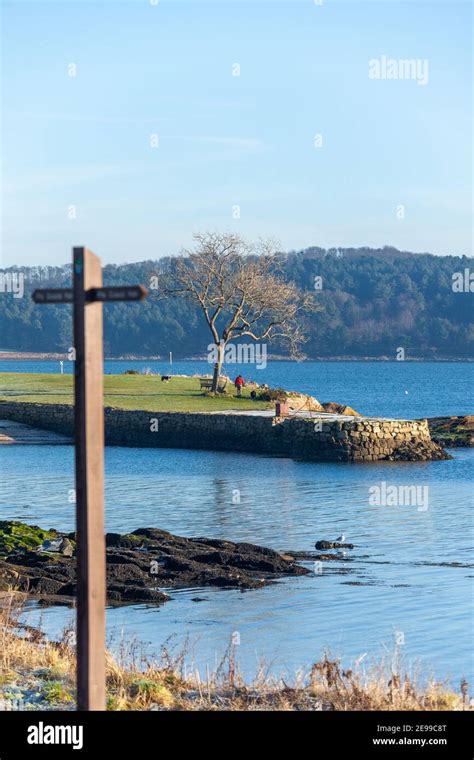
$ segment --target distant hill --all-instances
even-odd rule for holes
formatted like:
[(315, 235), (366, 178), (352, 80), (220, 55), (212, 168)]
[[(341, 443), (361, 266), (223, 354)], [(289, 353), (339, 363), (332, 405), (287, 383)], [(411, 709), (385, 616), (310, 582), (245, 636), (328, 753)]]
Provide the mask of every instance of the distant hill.
[[(472, 293), (452, 292), (452, 274), (469, 269), (474, 272), (474, 258), (400, 252), (394, 248), (325, 249), (312, 247), (304, 250), (281, 254), (285, 277), (296, 282), (300, 288), (315, 291), (324, 310), (311, 316), (304, 350), (309, 358), (328, 357), (395, 357), (397, 347), (404, 347), (407, 358), (469, 358), (473, 357), (474, 327), (472, 320)], [(176, 358), (203, 355), (211, 341), (204, 322), (195, 306), (179, 300), (159, 301), (152, 289), (147, 300), (141, 304), (113, 304), (104, 309), (105, 350), (107, 355), (166, 355), (171, 350)], [(25, 280), (25, 298), (16, 298), (10, 293), (0, 293), (0, 345), (2, 349), (53, 352), (65, 352), (72, 344), (70, 306), (35, 306), (28, 295), (36, 287), (70, 286), (71, 265), (60, 267), (14, 267), (3, 271), (23, 272)], [(129, 264), (104, 267), (104, 284), (142, 283), (149, 286), (152, 278), (166, 267), (167, 259)], [(277, 344), (270, 344), (269, 351), (273, 354), (282, 353)]]

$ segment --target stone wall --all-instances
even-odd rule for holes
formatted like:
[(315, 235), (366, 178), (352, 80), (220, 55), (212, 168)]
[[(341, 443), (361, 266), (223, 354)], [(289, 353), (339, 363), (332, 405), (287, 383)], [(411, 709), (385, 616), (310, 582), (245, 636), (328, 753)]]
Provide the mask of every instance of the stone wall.
[[(360, 417), (347, 419), (294, 417), (290, 418), (227, 413), (181, 413), (151, 412), (105, 408), (105, 437), (107, 445), (204, 449), (246, 452), (324, 461), (355, 462), (404, 459), (419, 460), (447, 458), (442, 448), (431, 441), (427, 420), (410, 421)], [(40, 404), (23, 402), (0, 401), (0, 419), (8, 419), (72, 436), (73, 426), (73, 408), (69, 405)]]

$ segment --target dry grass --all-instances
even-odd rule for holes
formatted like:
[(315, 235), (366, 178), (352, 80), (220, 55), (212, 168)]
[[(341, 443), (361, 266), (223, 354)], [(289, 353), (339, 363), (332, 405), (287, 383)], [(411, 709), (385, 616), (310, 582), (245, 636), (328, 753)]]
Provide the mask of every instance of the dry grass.
[[(462, 684), (459, 695), (450, 691), (441, 684), (432, 681), (422, 687), (402, 669), (398, 652), (372, 669), (363, 672), (343, 669), (339, 661), (326, 655), (312, 667), (310, 674), (297, 673), (290, 686), (281, 678), (270, 678), (263, 664), (251, 685), (244, 682), (239, 673), (235, 655), (235, 646), (231, 643), (219, 666), (203, 679), (196, 669), (187, 672), (184, 648), (176, 654), (165, 644), (158, 660), (149, 657), (138, 642), (122, 642), (116, 657), (107, 652), (107, 710), (199, 710), (203, 711), (242, 710), (330, 710), (343, 711), (364, 710), (471, 710), (466, 683)], [(65, 629), (59, 642), (50, 642), (38, 629), (22, 624), (20, 618), (22, 603), (19, 595), (10, 594), (0, 599), (0, 698), (7, 700), (19, 689), (37, 695), (32, 703), (21, 709), (70, 709), (74, 707), (75, 656), (72, 629)]]

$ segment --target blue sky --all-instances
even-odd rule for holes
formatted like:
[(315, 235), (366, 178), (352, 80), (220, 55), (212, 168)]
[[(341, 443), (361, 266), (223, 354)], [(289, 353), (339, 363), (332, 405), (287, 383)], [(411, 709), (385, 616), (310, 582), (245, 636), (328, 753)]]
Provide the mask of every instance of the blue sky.
[[(183, 246), (190, 246), (195, 230), (235, 230), (248, 238), (275, 237), (284, 249), (319, 246), (394, 245), (402, 249), (466, 255), (472, 251), (472, 133), (471, 4), (467, 2), (341, 2), (325, 0), (321, 7), (312, 0), (188, 2), (184, 0), (73, 2), (2, 2), (2, 186), (2, 264), (61, 264), (70, 260), (70, 246), (86, 244), (108, 262), (137, 261), (175, 253)], [(429, 80), (425, 86), (414, 80), (369, 79), (369, 60), (382, 57), (428, 60)], [(322, 147), (314, 147), (315, 134), (322, 135)], [(158, 135), (158, 148), (150, 147), (151, 135)], [(240, 76), (233, 76), (233, 64), (240, 64)], [(76, 64), (76, 76), (70, 76), (70, 64)]]

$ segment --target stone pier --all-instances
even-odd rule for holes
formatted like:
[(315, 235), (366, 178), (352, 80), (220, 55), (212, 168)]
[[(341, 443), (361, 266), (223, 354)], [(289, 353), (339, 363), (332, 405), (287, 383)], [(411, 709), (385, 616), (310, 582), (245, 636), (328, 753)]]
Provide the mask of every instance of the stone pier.
[[(244, 452), (318, 461), (351, 462), (396, 461), (419, 461), (449, 458), (442, 447), (432, 441), (427, 420), (405, 420), (337, 415), (307, 412), (288, 417), (276, 417), (273, 411), (253, 412), (226, 412), (204, 413), (159, 412), (105, 408), (105, 433), (107, 445), (199, 449)], [(73, 431), (73, 407), (69, 405), (0, 401), (0, 419), (13, 421), (66, 436), (71, 436)]]

